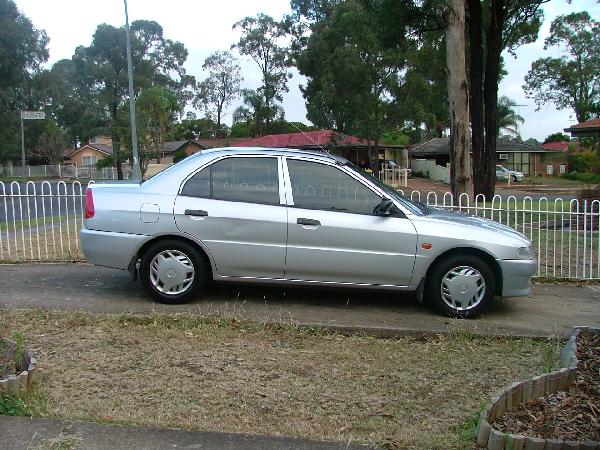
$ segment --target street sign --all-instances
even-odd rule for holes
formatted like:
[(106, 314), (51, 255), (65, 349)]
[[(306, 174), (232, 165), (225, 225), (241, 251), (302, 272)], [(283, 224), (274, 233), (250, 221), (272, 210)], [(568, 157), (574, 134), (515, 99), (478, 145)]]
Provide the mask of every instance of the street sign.
[(21, 111), (21, 118), (25, 120), (41, 120), (45, 119), (45, 112), (41, 111)]

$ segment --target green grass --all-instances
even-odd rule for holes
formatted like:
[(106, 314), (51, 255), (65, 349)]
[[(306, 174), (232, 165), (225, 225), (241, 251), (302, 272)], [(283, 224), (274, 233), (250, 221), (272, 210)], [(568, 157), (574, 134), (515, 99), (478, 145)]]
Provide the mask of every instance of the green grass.
[[(25, 230), (29, 230), (29, 228), (35, 229), (37, 225), (40, 232), (43, 232), (44, 222), (44, 217), (38, 217), (37, 219), (33, 218), (30, 220), (18, 220), (6, 222), (0, 222), (0, 231), (5, 231), (12, 232), (16, 231), (19, 232), (22, 228)], [(47, 216), (45, 219), (45, 223), (48, 230), (51, 225), (53, 220), (56, 227), (61, 221), (66, 221), (66, 216), (52, 216), (54, 217)], [(70, 217), (71, 221), (72, 223), (72, 217)]]

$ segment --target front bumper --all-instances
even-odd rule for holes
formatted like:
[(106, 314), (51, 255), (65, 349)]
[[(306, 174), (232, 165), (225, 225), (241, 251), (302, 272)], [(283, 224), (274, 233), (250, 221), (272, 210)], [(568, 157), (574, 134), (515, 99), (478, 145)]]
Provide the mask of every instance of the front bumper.
[(530, 260), (497, 260), (501, 270), (503, 282), (502, 291), (502, 297), (511, 297), (526, 296), (531, 293), (531, 278), (537, 271), (537, 259), (532, 259)]
[(149, 236), (124, 233), (100, 231), (83, 228), (81, 231), (81, 241), (83, 253), (88, 261), (93, 264), (120, 269), (127, 270), (132, 259), (139, 249), (149, 238)]

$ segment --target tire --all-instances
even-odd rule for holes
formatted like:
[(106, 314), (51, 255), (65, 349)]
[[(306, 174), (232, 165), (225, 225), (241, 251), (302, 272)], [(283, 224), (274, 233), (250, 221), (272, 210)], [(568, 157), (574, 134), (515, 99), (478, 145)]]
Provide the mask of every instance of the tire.
[(518, 182), (517, 176), (515, 175), (512, 176), (512, 181), (514, 182)]
[[(496, 284), (494, 272), (484, 260), (477, 256), (469, 254), (458, 254), (449, 256), (438, 262), (431, 270), (427, 278), (426, 291), (426, 297), (437, 310), (444, 315), (460, 318), (475, 317), (485, 310), (494, 297)], [(461, 279), (464, 281), (459, 285), (455, 282)], [(453, 285), (451, 280), (455, 280)]]
[[(139, 269), (139, 274), (142, 286), (147, 293), (160, 303), (171, 304), (177, 304), (189, 302), (200, 293), (206, 285), (208, 277), (207, 265), (197, 249), (191, 245), (177, 240), (166, 240), (157, 243), (149, 248), (142, 257)], [(179, 281), (179, 284), (171, 284)]]

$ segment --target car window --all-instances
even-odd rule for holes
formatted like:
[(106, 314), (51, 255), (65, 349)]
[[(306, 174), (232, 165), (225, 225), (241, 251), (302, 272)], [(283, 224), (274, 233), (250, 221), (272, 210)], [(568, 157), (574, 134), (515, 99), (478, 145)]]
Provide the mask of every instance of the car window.
[(372, 214), (375, 207), (380, 203), (381, 199), (378, 195), (350, 176), (339, 169), (328, 165), (291, 159), (286, 159), (291, 180), (294, 206), (310, 209), (332, 210), (363, 214)]
[(233, 201), (256, 203), (279, 204), (279, 188), (278, 167), (277, 158), (227, 158), (216, 162), (197, 173), (187, 181), (182, 190), (182, 195), (187, 196), (210, 198)]

